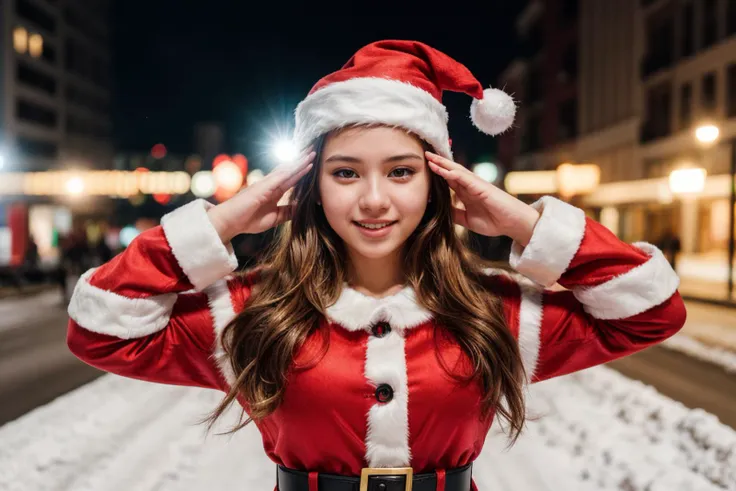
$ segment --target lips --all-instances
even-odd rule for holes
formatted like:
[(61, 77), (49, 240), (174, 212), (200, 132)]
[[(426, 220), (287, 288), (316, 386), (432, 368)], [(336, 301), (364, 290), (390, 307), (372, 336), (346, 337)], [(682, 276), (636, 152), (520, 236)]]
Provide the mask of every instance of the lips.
[(385, 237), (389, 235), (397, 221), (372, 223), (354, 221), (353, 223), (364, 237), (371, 239), (377, 239)]
[(370, 230), (379, 230), (388, 226), (392, 225), (396, 223), (396, 221), (379, 222), (375, 223), (365, 222), (361, 222), (355, 221), (354, 223), (362, 228)]

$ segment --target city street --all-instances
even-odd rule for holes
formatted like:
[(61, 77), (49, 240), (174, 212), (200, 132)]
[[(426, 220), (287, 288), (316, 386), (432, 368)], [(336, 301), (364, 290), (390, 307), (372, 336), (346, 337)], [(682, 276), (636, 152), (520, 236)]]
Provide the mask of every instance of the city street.
[[(0, 424), (15, 419), (28, 411), (96, 378), (101, 373), (77, 360), (68, 350), (65, 343), (66, 315), (57, 290), (51, 290), (25, 298), (12, 298), (0, 300), (0, 400), (5, 401), (0, 407)], [(636, 379), (653, 386), (663, 394), (692, 408), (701, 408), (717, 416), (724, 423), (736, 429), (736, 375), (727, 372), (720, 367), (662, 347), (656, 347), (608, 365), (630, 378)], [(708, 307), (696, 303), (691, 310), (702, 314)]]
[(66, 321), (66, 307), (62, 305), (59, 291), (54, 289), (24, 298), (7, 298), (0, 301), (0, 401), (0, 425), (14, 419), (99, 376), (100, 372), (76, 359), (69, 351), (65, 343)]

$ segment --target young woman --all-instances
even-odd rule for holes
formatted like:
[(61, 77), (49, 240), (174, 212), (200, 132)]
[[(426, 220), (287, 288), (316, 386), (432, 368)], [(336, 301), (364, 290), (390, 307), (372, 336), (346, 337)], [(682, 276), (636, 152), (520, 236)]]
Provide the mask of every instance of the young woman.
[[(211, 422), (236, 400), (245, 410), (241, 426), (253, 420), (261, 432), (265, 451), (278, 466), (279, 491), (424, 490), (466, 491), (474, 488), (471, 471), (494, 417), (503, 419), (513, 440), (524, 427), (524, 385), (601, 364), (660, 342), (681, 329), (686, 311), (677, 290), (679, 280), (659, 250), (646, 243), (627, 245), (575, 207), (547, 196), (530, 206), (483, 181), (452, 160), (441, 90), (463, 91), (473, 96), (472, 120), (489, 134), (505, 130), (513, 119), (513, 102), (501, 92), (482, 88), (465, 67), (420, 42), (382, 41), (361, 49), (341, 70), (323, 78), (296, 111), (296, 140), (312, 146), (296, 164), (276, 169), (263, 180), (216, 207), (199, 199), (163, 217), (162, 226), (141, 234), (123, 254), (81, 278), (70, 305), (69, 347), (79, 358), (103, 370), (148, 381), (220, 389), (227, 394)], [(489, 269), (460, 243), (454, 232), (455, 223), (486, 236), (509, 235), (514, 241), (509, 263), (518, 273)], [(239, 233), (257, 233), (284, 223), (280, 240), (257, 270), (229, 277), (237, 265), (229, 243)]]

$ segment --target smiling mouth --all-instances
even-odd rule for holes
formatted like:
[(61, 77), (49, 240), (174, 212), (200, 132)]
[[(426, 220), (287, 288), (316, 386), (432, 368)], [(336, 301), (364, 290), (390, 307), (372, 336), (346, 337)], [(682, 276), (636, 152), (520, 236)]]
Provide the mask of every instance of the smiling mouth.
[(363, 228), (365, 228), (371, 230), (378, 230), (392, 225), (398, 222), (396, 221), (388, 222), (377, 224), (371, 224), (354, 221), (355, 224)]

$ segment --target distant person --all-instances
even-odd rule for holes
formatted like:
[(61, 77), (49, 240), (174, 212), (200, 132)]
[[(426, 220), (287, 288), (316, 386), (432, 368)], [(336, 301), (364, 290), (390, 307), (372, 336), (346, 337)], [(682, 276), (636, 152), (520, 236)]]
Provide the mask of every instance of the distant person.
[(678, 236), (674, 233), (672, 229), (667, 229), (660, 240), (659, 246), (670, 264), (672, 269), (676, 271), (676, 265), (677, 257), (681, 250), (681, 242)]
[(22, 275), (26, 281), (33, 282), (39, 280), (40, 276), (39, 259), (39, 255), (38, 246), (33, 236), (29, 236), (29, 239), (24, 259), (22, 270)]
[[(530, 206), (452, 161), (443, 89), (473, 95), (472, 120), (486, 133), (501, 133), (512, 125), (515, 103), (498, 89), (487, 89), (461, 64), (420, 41), (379, 41), (363, 48), (342, 68), (321, 80), (296, 109), (295, 135), (305, 153), (217, 206), (199, 199), (166, 214), (161, 225), (141, 233), (120, 256), (83, 276), (71, 302), (67, 339), (70, 350), (86, 363), (106, 371), (145, 381), (217, 389), (226, 395), (208, 420), (212, 424), (232, 405), (242, 405), (233, 432), (254, 421), (270, 458), (276, 463), (280, 491), (395, 489), (471, 491), (474, 476), (487, 481), (488, 468), (473, 466), (496, 418), (514, 441), (525, 427), (527, 385), (609, 362), (664, 341), (683, 327), (686, 312), (675, 273), (652, 244), (627, 245), (580, 209), (548, 195)], [(458, 240), (455, 225), (488, 237), (507, 236), (513, 240), (509, 261), (516, 271), (492, 267)], [(275, 247), (244, 274), (233, 274), (238, 265), (231, 243), (235, 235), (260, 233), (283, 224)], [(464, 209), (452, 205), (451, 190), (455, 191)], [(569, 291), (547, 291), (557, 281)]]

